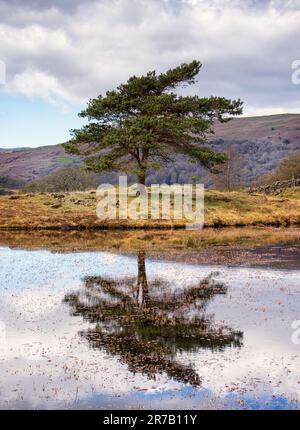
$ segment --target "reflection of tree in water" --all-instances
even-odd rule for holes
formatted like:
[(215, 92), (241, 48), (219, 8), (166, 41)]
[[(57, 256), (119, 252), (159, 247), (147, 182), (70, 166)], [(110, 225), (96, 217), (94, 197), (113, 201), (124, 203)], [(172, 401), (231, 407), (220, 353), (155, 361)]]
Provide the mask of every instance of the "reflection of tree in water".
[(206, 315), (205, 311), (208, 303), (215, 295), (226, 294), (226, 287), (222, 284), (214, 281), (213, 274), (202, 280), (196, 285), (179, 291), (172, 289), (170, 284), (161, 280), (147, 281), (145, 266), (145, 254), (141, 251), (138, 255), (138, 278), (112, 279), (97, 277), (88, 277), (84, 279), (85, 289), (77, 293), (66, 296), (65, 300), (72, 306), (74, 315), (81, 315), (92, 323), (98, 323), (95, 327), (82, 333), (92, 347), (103, 348), (110, 354), (119, 356), (122, 361), (126, 363), (132, 372), (140, 372), (154, 378), (156, 374), (164, 372), (170, 377), (196, 386), (201, 384), (199, 377), (192, 367), (181, 364), (175, 360), (176, 353), (194, 351), (200, 348), (208, 348), (212, 350), (220, 350), (228, 346), (241, 346), (242, 334), (224, 326), (220, 327), (213, 326), (212, 316)]

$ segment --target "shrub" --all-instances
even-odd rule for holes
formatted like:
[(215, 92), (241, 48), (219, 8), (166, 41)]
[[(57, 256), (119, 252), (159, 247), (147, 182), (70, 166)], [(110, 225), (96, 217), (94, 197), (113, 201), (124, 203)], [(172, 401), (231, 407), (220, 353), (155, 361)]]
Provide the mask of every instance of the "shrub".
[(277, 181), (283, 181), (293, 179), (300, 179), (300, 152), (290, 154), (288, 157), (281, 160), (276, 168), (268, 174), (264, 175), (255, 182), (255, 185), (262, 186), (268, 185), (273, 183)]
[(97, 188), (97, 182), (96, 177), (93, 173), (87, 172), (79, 167), (75, 166), (67, 167), (61, 168), (50, 174), (44, 177), (33, 181), (23, 187), (23, 190), (27, 192), (48, 192), (71, 191), (82, 191), (93, 188)]

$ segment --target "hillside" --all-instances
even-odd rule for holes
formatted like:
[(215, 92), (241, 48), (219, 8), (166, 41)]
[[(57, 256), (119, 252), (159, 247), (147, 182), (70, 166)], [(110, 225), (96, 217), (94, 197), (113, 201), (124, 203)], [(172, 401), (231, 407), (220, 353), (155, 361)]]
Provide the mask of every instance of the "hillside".
[(60, 145), (54, 145), (52, 146), (46, 146), (33, 149), (28, 148), (22, 149), (17, 149), (2, 151), (0, 153), (0, 176), (6, 176), (26, 182), (28, 182), (39, 177), (45, 176), (63, 166), (80, 163), (80, 158), (66, 154), (62, 146)]
[[(226, 146), (231, 145), (239, 158), (238, 176), (241, 183), (249, 183), (259, 176), (274, 169), (279, 161), (291, 152), (300, 151), (300, 114), (285, 114), (259, 117), (237, 118), (226, 124), (216, 124), (215, 133), (210, 143), (216, 151), (223, 151)], [(80, 158), (65, 153), (61, 145), (54, 145), (34, 149), (22, 148), (10, 150), (0, 150), (0, 176), (7, 176), (21, 181), (28, 182), (39, 177), (45, 176), (63, 166), (81, 163)], [(166, 183), (189, 182), (194, 178), (201, 179), (207, 186), (211, 185), (211, 180), (206, 170), (194, 164), (189, 163), (184, 157), (178, 156), (174, 165), (164, 168), (158, 172), (150, 172), (148, 182), (168, 182)], [(114, 180), (116, 175), (102, 175), (101, 180)]]
[(282, 142), (285, 138), (292, 142), (300, 143), (300, 114), (281, 114), (279, 115), (262, 116), (254, 117), (236, 118), (226, 124), (216, 124), (215, 129), (215, 137), (217, 138), (241, 140), (245, 139), (249, 140), (262, 141)]

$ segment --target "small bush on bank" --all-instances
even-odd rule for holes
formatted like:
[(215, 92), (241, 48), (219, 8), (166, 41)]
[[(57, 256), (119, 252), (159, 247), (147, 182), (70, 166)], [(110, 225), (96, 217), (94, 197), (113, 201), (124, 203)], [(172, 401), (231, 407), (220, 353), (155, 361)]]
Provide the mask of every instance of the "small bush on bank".
[(93, 188), (97, 188), (97, 181), (96, 177), (93, 173), (87, 172), (79, 167), (75, 166), (70, 167), (65, 167), (58, 170), (42, 178), (33, 181), (23, 187), (23, 192), (30, 192), (37, 193), (44, 192), (77, 191), (82, 191)]

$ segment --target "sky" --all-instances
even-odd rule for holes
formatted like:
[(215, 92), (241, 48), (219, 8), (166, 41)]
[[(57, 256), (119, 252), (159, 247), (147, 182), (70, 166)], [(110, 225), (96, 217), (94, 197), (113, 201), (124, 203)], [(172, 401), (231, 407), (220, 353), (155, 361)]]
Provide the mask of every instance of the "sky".
[(286, 113), (300, 113), (300, 86), (292, 83), (292, 64), (300, 58), (300, 0), (84, 0), (0, 0), (0, 148), (49, 145), (63, 142), (69, 139), (69, 130), (81, 126), (83, 121), (77, 115), (85, 106), (89, 99), (116, 87), (133, 74), (140, 75), (152, 70), (160, 72), (194, 59), (200, 60), (203, 65), (196, 84), (188, 90), (200, 96), (216, 95), (232, 98), (241, 98), (244, 102), (244, 116)]

